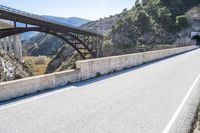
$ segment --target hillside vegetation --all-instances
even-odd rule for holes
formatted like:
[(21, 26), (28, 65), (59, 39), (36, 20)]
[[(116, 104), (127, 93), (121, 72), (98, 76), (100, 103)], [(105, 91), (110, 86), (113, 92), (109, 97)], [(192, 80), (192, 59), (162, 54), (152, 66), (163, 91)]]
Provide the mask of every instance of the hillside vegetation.
[(33, 74), (36, 75), (36, 76), (45, 74), (46, 68), (47, 70), (48, 65), (51, 60), (49, 57), (45, 56), (37, 56), (39, 57), (33, 56), (25, 56), (24, 59), (25, 63), (29, 65), (29, 66), (32, 70)]
[[(111, 54), (119, 54), (123, 51), (129, 50), (131, 52), (137, 52), (137, 48), (146, 47), (144, 48), (152, 49), (160, 45), (170, 45), (174, 44), (177, 39), (182, 37), (178, 33), (185, 29), (189, 26), (185, 15), (187, 11), (191, 9), (192, 7), (196, 6), (200, 3), (199, 0), (175, 0), (171, 1), (167, 0), (143, 0), (140, 2), (137, 0), (135, 4), (131, 10), (124, 9), (121, 14), (121, 18), (112, 26), (112, 31), (108, 35), (104, 44), (105, 50), (109, 48), (116, 52)], [(185, 45), (183, 44), (176, 44), (174, 45)]]

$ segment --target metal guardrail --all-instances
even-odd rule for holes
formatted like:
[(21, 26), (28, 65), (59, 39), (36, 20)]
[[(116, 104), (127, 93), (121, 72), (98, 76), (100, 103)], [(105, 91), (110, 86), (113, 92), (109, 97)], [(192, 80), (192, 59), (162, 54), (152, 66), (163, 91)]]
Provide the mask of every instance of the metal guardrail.
[(97, 33), (86, 30), (80, 29), (74, 26), (69, 25), (59, 21), (56, 21), (56, 20), (45, 17), (38, 15), (33, 14), (26, 12), (16, 9), (12, 8), (2, 5), (0, 5), (0, 10), (1, 10), (12, 13), (19, 15), (20, 15), (31, 18), (47, 22), (54, 24), (56, 24), (62, 26), (69, 27), (74, 29), (81, 30), (88, 32), (92, 32), (91, 33), (97, 34)]

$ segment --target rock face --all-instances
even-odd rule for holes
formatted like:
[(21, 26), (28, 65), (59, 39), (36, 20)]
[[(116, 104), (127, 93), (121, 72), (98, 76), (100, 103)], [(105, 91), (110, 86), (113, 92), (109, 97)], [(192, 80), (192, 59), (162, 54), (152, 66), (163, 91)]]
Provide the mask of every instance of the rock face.
[(200, 31), (200, 22), (199, 24), (200, 20), (200, 6), (196, 6), (198, 7), (195, 7), (190, 10), (186, 13), (188, 20), (189, 24), (191, 25), (194, 30), (199, 31)]
[(22, 63), (17, 59), (6, 54), (6, 52), (1, 49), (0, 50), (0, 82), (5, 81), (9, 81), (11, 80), (23, 78), (32, 76), (32, 73), (26, 64)]
[(71, 68), (73, 67), (73, 63), (71, 67), (69, 62), (68, 62), (70, 58), (71, 57), (76, 53), (72, 47), (68, 45), (64, 45), (57, 54), (48, 65), (48, 66), (45, 73), (51, 73), (53, 72), (62, 70), (62, 67), (65, 67), (63, 66), (67, 61), (68, 63), (66, 64), (70, 67), (67, 68)]

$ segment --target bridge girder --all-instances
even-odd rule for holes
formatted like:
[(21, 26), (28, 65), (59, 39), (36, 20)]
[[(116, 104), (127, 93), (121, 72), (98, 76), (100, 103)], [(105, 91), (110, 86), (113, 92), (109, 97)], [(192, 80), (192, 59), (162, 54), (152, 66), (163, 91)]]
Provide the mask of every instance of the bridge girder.
[(84, 35), (77, 33), (69, 33), (71, 32), (64, 33), (65, 31), (60, 30), (58, 31), (54, 29), (48, 29), (44, 27), (29, 27), (25, 26), (27, 27), (18, 27), (3, 29), (0, 30), (0, 38), (2, 38), (10, 36), (17, 34), (33, 31), (41, 32), (49, 34), (57, 37), (63, 40), (75, 49), (80, 55), (83, 59), (85, 59), (87, 55), (91, 55), (94, 59), (95, 58), (99, 56), (98, 52), (101, 48), (101, 40), (102, 38), (97, 37), (99, 36), (90, 36)]

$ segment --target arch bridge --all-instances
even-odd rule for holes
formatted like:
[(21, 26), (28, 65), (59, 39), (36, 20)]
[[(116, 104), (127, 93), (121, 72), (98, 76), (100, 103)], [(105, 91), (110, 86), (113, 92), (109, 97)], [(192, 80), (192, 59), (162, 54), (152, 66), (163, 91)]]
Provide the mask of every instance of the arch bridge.
[[(80, 55), (84, 60), (88, 56), (86, 55), (90, 55), (94, 58), (100, 56), (101, 49), (102, 45), (102, 41), (104, 37), (102, 34), (100, 34), (93, 32), (85, 30), (72, 26), (63, 23), (58, 21), (41, 16), (32, 14), (22, 11), (8, 7), (1, 5), (0, 6), (0, 18), (3, 19), (8, 20), (13, 22), (13, 28), (1, 29), (0, 32), (0, 38), (2, 38), (10, 36), (17, 34), (22, 33), (33, 31), (43, 32), (49, 34), (53, 35), (65, 41), (75, 49)], [(19, 27), (17, 26), (17, 22), (22, 23), (26, 24), (25, 25), (24, 27)]]

